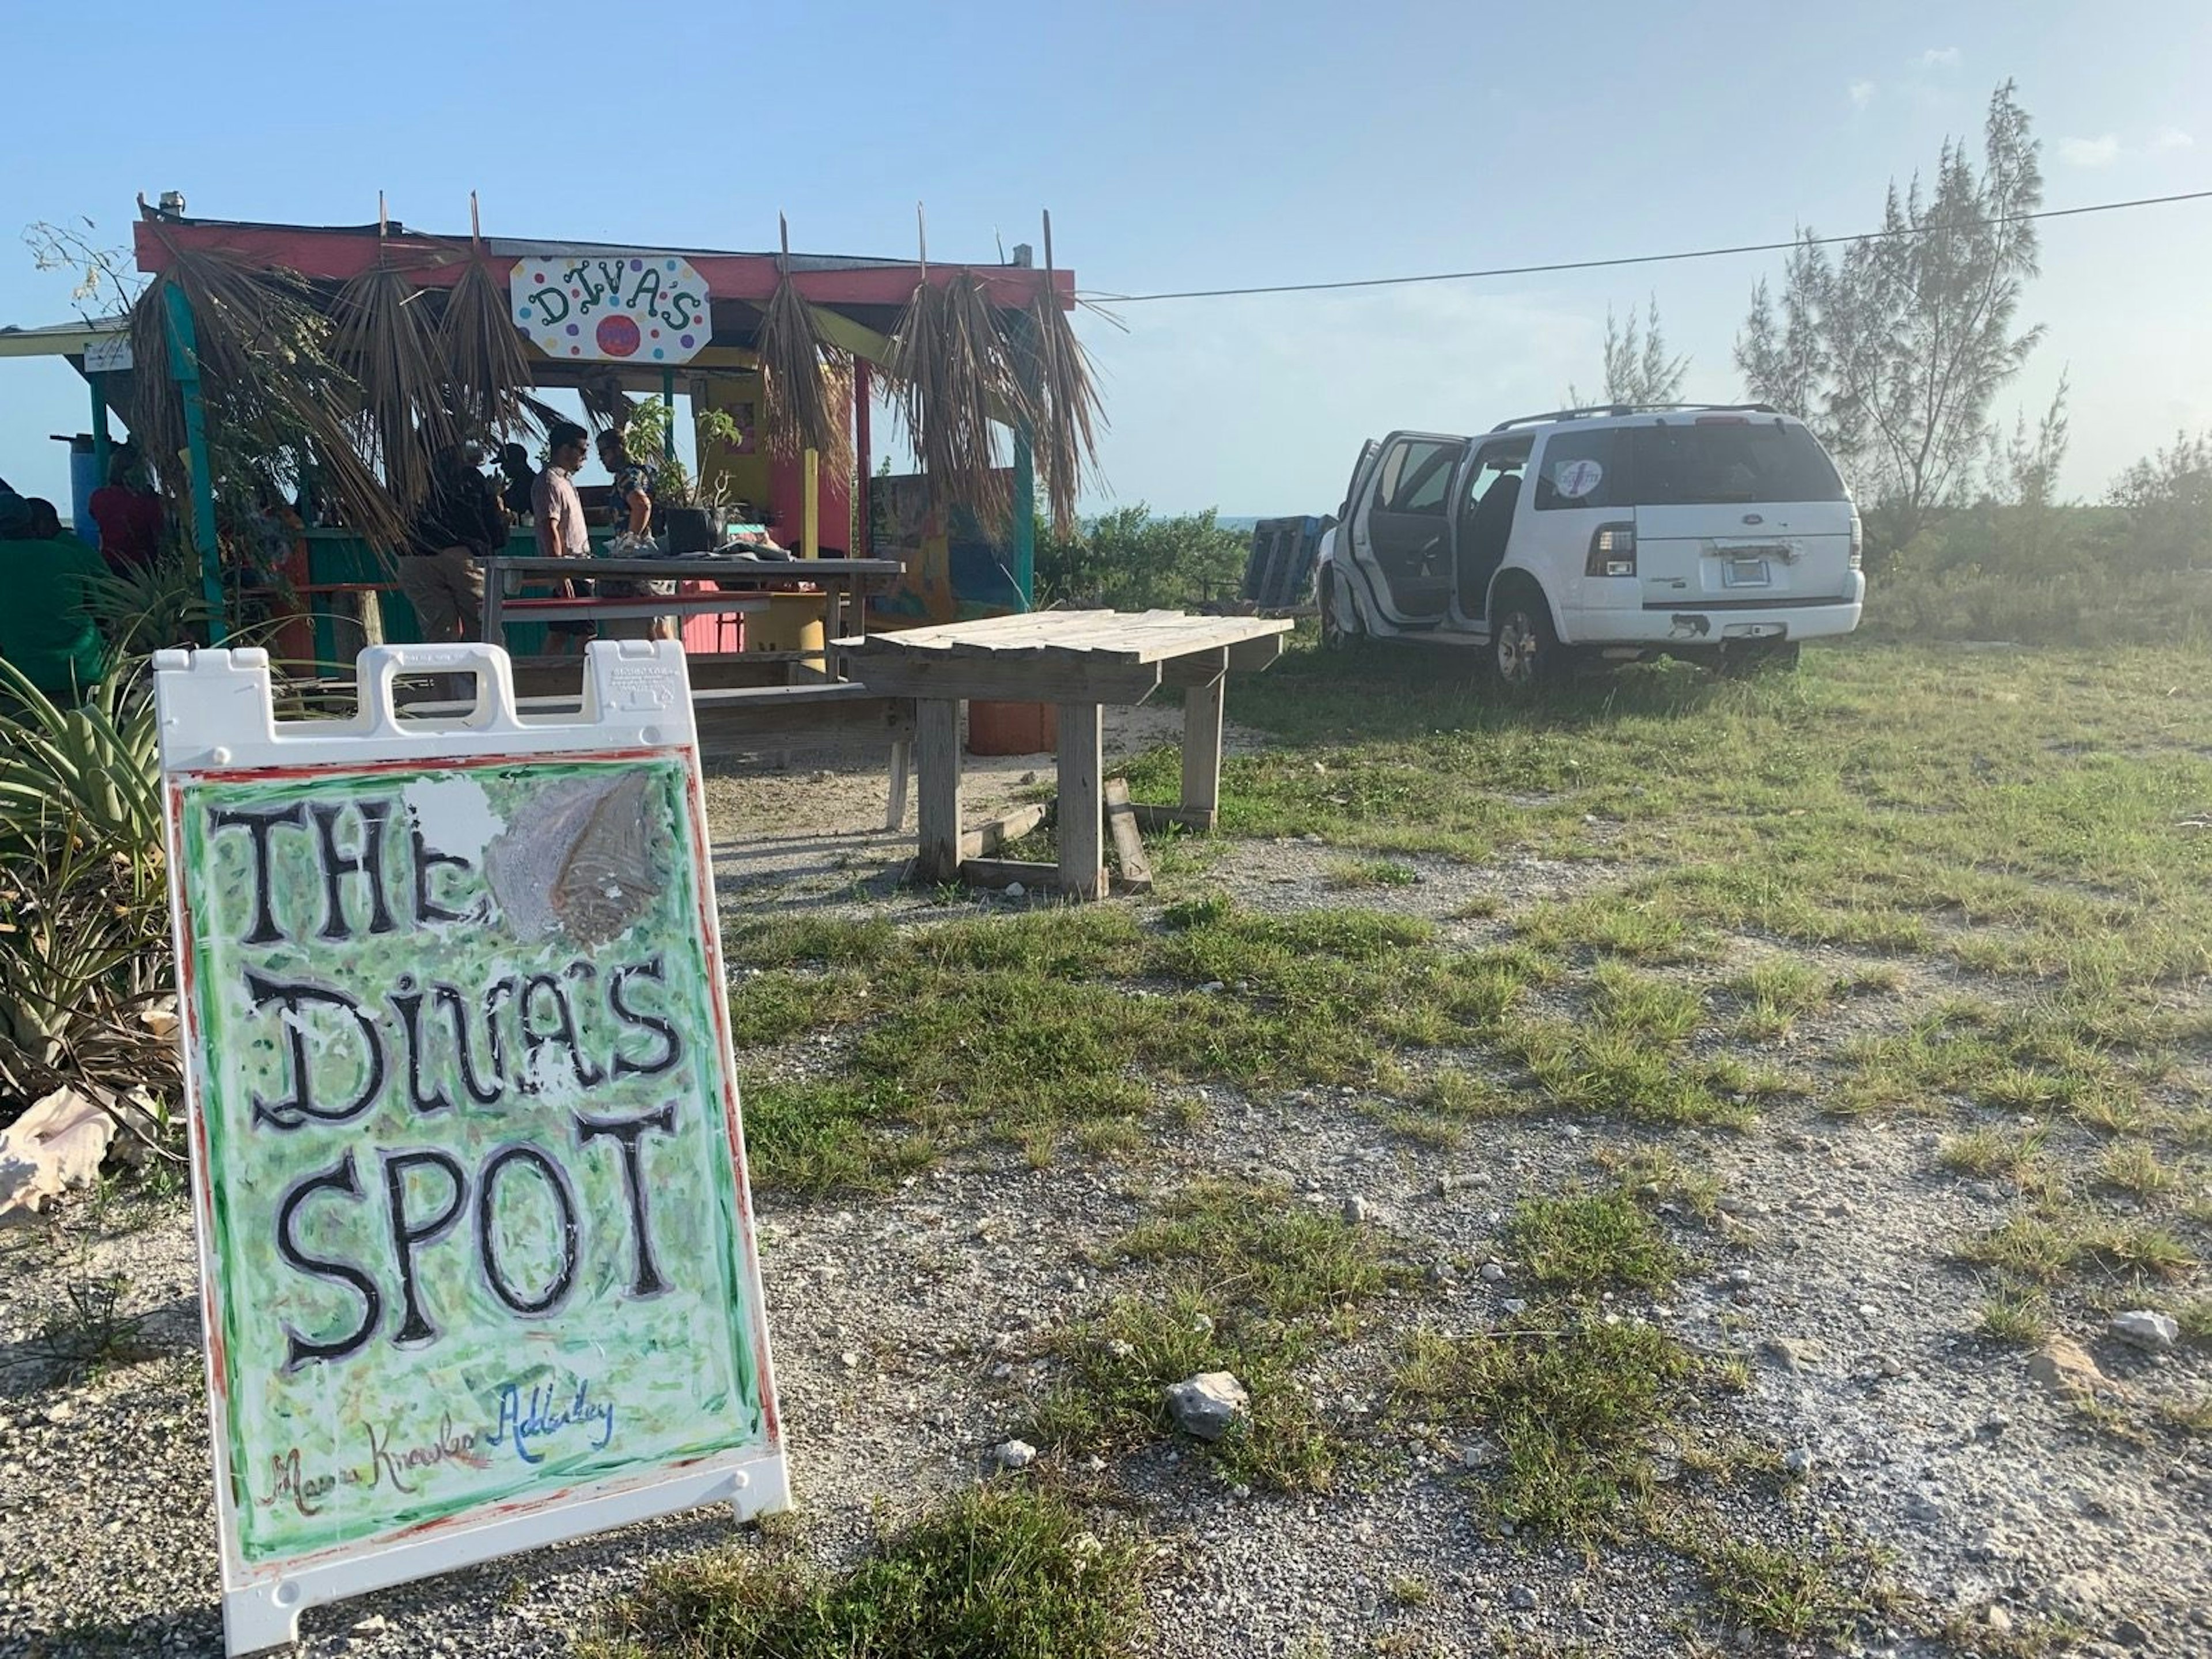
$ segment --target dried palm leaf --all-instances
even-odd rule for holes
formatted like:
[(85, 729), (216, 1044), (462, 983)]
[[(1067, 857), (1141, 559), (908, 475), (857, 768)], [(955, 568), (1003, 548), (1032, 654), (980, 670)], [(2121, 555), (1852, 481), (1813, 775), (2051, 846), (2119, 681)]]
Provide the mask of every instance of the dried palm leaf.
[(404, 273), (386, 261), (380, 248), (378, 261), (342, 288), (333, 306), (336, 354), (354, 376), (364, 393), (362, 424), (364, 453), (380, 468), (389, 493), (405, 507), (419, 504), (429, 490), (431, 457), (459, 440), (460, 431), (442, 358), (438, 323), (426, 296)]
[(1054, 287), (1054, 264), (1049, 212), (1043, 215), (1044, 276), (1031, 312), (1030, 343), (1034, 357), (1032, 374), (1025, 378), (1031, 394), (1035, 453), (1044, 476), (1048, 504), (1055, 532), (1065, 538), (1073, 532), (1076, 504), (1085, 482), (1097, 472), (1096, 431), (1105, 422), (1091, 359)]
[(813, 312), (799, 291), (790, 274), (787, 227), (779, 215), (781, 245), (779, 283), (763, 313), (756, 345), (763, 381), (763, 410), (768, 445), (773, 453), (789, 459), (811, 448), (818, 453), (823, 468), (835, 478), (848, 476), (853, 463), (848, 414), (852, 395), (851, 357), (821, 337)]
[(597, 430), (627, 431), (633, 410), (634, 400), (622, 390), (617, 374), (611, 368), (586, 375), (578, 387), (580, 400), (588, 420)]
[(920, 264), (920, 281), (892, 337), (885, 368), (895, 398), (923, 468), (932, 501), (940, 507), (965, 507), (986, 525), (1003, 524), (1012, 506), (1008, 477), (1001, 468), (1000, 441), (994, 420), (1024, 418), (1027, 404), (1009, 342), (981, 284), (963, 272), (940, 285), (929, 281), (925, 241)]
[(182, 522), (191, 523), (189, 477), (182, 458), (188, 444), (183, 404), (172, 370), (167, 295), (172, 287), (182, 293), (191, 310), (211, 471), (217, 489), (244, 495), (256, 486), (281, 489), (313, 467), (326, 495), (372, 546), (391, 548), (405, 537), (405, 517), (356, 447), (363, 395), (336, 360), (331, 328), (305, 282), (291, 273), (253, 269), (227, 255), (169, 245), (167, 269), (134, 304), (130, 326), (137, 369), (131, 422)]
[(506, 284), (495, 274), (481, 234), (475, 195), (471, 192), (471, 229), (470, 260), (446, 301), (440, 330), (440, 349), (450, 383), (453, 410), (465, 436), (489, 439), (506, 434), (520, 424), (524, 414), (523, 394), (531, 383), (531, 373), (520, 332), (514, 324)]

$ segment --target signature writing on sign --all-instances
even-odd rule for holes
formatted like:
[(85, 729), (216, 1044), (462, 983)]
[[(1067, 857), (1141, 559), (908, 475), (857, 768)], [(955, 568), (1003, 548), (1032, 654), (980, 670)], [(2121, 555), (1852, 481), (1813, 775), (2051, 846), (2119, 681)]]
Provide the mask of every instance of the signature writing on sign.
[(548, 1455), (544, 1443), (574, 1431), (589, 1451), (605, 1450), (615, 1432), (616, 1408), (612, 1401), (594, 1400), (588, 1380), (577, 1380), (568, 1392), (553, 1384), (533, 1385), (526, 1397), (520, 1383), (509, 1381), (497, 1386), (497, 1422), (486, 1431), (456, 1428), (450, 1413), (443, 1413), (434, 1437), (400, 1444), (392, 1426), (365, 1425), (366, 1455), (362, 1461), (310, 1475), (296, 1447), (271, 1455), (269, 1491), (257, 1500), (260, 1508), (290, 1504), (301, 1516), (317, 1516), (341, 1487), (415, 1493), (430, 1473), (450, 1462), (480, 1470), (489, 1468), (494, 1460), (486, 1448), (510, 1449), (525, 1465), (539, 1465)]

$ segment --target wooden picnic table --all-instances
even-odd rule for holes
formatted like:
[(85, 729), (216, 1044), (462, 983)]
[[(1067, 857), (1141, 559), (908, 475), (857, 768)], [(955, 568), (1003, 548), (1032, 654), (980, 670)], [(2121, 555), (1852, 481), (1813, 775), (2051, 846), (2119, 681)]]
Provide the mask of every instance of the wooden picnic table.
[[(484, 641), (505, 647), (507, 621), (549, 622), (756, 612), (764, 608), (768, 593), (817, 586), (827, 596), (826, 633), (866, 635), (866, 596), (894, 585), (903, 568), (895, 559), (833, 559), (750, 560), (705, 556), (649, 558), (567, 557), (501, 555), (482, 559), (485, 580), (481, 633)], [(605, 578), (635, 581), (743, 581), (750, 591), (612, 598), (516, 599), (523, 582)]]
[[(1072, 611), (1037, 612), (838, 640), (851, 674), (875, 693), (916, 700), (915, 769), (919, 783), (919, 878), (993, 879), (1017, 873), (1083, 898), (1102, 897), (1107, 890), (1103, 842), (1103, 706), (1139, 704), (1163, 684), (1186, 692), (1181, 800), (1178, 808), (1138, 808), (1117, 800), (1116, 840), (1127, 851), (1139, 824), (1168, 820), (1209, 830), (1218, 819), (1224, 680), (1229, 671), (1264, 669), (1279, 656), (1291, 619), (1192, 616), (1176, 611)], [(980, 866), (973, 857), (963, 861), (958, 704), (963, 699), (1053, 703), (1057, 708), (1059, 856), (1056, 866)]]

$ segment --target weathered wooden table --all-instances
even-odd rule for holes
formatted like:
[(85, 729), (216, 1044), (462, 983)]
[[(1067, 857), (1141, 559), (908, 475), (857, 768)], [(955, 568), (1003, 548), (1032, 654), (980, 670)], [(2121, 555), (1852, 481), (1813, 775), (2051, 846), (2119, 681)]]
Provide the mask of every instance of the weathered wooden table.
[[(753, 612), (765, 608), (767, 593), (817, 586), (826, 593), (828, 634), (866, 633), (866, 596), (895, 586), (903, 568), (897, 561), (869, 559), (747, 560), (707, 556), (651, 558), (550, 558), (540, 556), (501, 556), (481, 560), (486, 580), (480, 626), (483, 640), (504, 647), (508, 621), (556, 622)], [(735, 581), (748, 584), (744, 591), (612, 599), (519, 599), (514, 596), (525, 580), (545, 582), (571, 578), (669, 581)]]
[(1052, 703), (1057, 707), (1059, 852), (1054, 885), (1080, 898), (1102, 897), (1108, 888), (1103, 854), (1103, 706), (1139, 704), (1163, 684), (1185, 690), (1181, 805), (1176, 808), (1128, 809), (1129, 814), (1212, 830), (1218, 816), (1224, 679), (1229, 671), (1264, 669), (1279, 656), (1291, 620), (1094, 611), (1036, 612), (838, 641), (852, 677), (881, 695), (916, 700), (915, 767), (919, 786), (919, 853), (916, 873), (921, 879), (950, 880), (963, 873), (958, 702), (968, 699)]

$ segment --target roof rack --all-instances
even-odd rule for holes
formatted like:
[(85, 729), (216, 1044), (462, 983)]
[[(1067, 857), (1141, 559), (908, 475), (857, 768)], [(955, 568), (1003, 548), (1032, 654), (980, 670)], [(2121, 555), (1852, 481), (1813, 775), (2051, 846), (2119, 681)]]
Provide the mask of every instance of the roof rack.
[(1727, 404), (1699, 403), (1661, 403), (1642, 404), (1617, 403), (1556, 410), (1516, 417), (1497, 423), (1490, 431), (1497, 434), (1520, 426), (1552, 422), (1569, 419), (1626, 416), (1644, 413), (1687, 411), (1776, 414), (1780, 412), (1771, 404), (1761, 403)]

